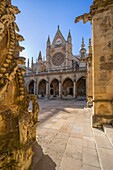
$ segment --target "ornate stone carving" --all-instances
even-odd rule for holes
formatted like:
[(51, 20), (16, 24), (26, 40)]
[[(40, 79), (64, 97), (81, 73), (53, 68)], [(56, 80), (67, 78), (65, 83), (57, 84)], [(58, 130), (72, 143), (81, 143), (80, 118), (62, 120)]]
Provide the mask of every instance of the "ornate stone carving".
[[(18, 14), (20, 12), (18, 8), (10, 4), (10, 0), (0, 0), (0, 168), (9, 169), (11, 168), (21, 170), (29, 168), (32, 156), (33, 155), (32, 150), (33, 143), (35, 142), (36, 136), (36, 132), (37, 120), (39, 108), (36, 97), (34, 96), (29, 96), (26, 91), (25, 86), (23, 75), (25, 71), (23, 65), (25, 61), (25, 57), (19, 57), (19, 52), (25, 49), (19, 45), (19, 41), (23, 41), (24, 37), (18, 34), (19, 29), (15, 21), (16, 18), (14, 14)], [(33, 110), (30, 112), (28, 112), (28, 107), (31, 100), (33, 105)]]
[(57, 66), (61, 65), (64, 61), (64, 55), (61, 53), (57, 53), (53, 56), (52, 61), (55, 66)]

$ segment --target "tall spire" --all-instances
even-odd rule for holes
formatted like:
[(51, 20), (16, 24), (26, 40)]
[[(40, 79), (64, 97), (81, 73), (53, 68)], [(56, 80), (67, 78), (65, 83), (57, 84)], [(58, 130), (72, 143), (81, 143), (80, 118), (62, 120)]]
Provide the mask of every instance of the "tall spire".
[(91, 46), (91, 38), (89, 38), (89, 46)]
[(60, 30), (60, 26), (58, 24), (58, 32)]
[(80, 55), (81, 59), (84, 59), (86, 56), (86, 51), (85, 47), (84, 38), (82, 36), (82, 42), (80, 51)]
[(33, 70), (33, 58), (32, 56), (31, 67)]
[(50, 48), (51, 44), (50, 40), (50, 36), (48, 36), (47, 43), (47, 48)]
[(89, 40), (89, 47), (88, 45), (89, 50), (89, 54), (92, 54), (92, 48), (91, 37)]
[(72, 43), (72, 39), (71, 34), (69, 29), (68, 36), (67, 40), (69, 44), (70, 43), (71, 44)]
[(29, 59), (28, 57), (27, 66), (29, 69)]
[(82, 41), (81, 48), (84, 48), (85, 46), (84, 42), (84, 38), (82, 36)]
[(39, 54), (38, 59), (39, 62), (41, 60), (42, 62), (42, 55), (40, 50)]

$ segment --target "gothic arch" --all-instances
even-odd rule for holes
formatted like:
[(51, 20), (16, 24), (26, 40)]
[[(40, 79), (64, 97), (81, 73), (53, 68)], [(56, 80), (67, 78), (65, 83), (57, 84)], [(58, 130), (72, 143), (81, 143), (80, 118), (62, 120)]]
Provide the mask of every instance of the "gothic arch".
[(65, 78), (62, 85), (63, 87), (63, 94), (64, 96), (71, 95), (73, 96), (73, 83), (72, 79), (67, 77), (68, 78)]
[(50, 95), (53, 95), (55, 97), (59, 95), (59, 80), (55, 78), (51, 81), (50, 86)]
[(86, 78), (82, 76), (81, 79), (80, 77), (76, 83), (76, 88), (77, 92), (76, 90), (77, 94), (75, 95), (80, 96), (86, 96)]
[(84, 78), (86, 78), (86, 73), (79, 73), (76, 77), (76, 82), (80, 81), (79, 80), (79, 79)]
[(28, 87), (32, 81), (36, 82), (34, 81), (36, 80), (32, 79), (28, 82)]
[(64, 80), (61, 82), (63, 82), (67, 79), (71, 79), (69, 80), (73, 81), (71, 76), (69, 76), (67, 77), (61, 80)]
[(43, 78), (39, 80), (38, 83), (39, 84), (43, 81), (47, 82), (46, 81), (46, 80), (47, 79)]
[(29, 94), (34, 94), (34, 85), (35, 81), (33, 79), (29, 81), (28, 86), (28, 90)]
[(46, 80), (45, 79), (41, 79), (39, 82), (38, 87), (38, 94), (42, 97), (44, 97), (46, 94)]

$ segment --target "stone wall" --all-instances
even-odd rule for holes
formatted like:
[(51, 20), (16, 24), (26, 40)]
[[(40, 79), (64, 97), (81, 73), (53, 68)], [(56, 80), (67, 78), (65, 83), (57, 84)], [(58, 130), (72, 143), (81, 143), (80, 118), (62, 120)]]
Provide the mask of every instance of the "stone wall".
[(111, 0), (94, 0), (94, 1), (90, 9), (90, 13), (82, 15), (76, 18), (75, 22), (77, 22), (82, 19), (85, 24), (89, 20), (92, 24), (92, 38), (93, 42), (92, 61), (92, 79), (93, 99), (93, 126), (96, 127), (100, 127), (104, 124), (112, 124), (113, 120), (113, 1)]
[(99, 13), (95, 14), (92, 20), (93, 34), (93, 94), (94, 106), (94, 110), (93, 123), (95, 127), (104, 123), (110, 123), (113, 118), (113, 35), (113, 5), (109, 5), (108, 8)]

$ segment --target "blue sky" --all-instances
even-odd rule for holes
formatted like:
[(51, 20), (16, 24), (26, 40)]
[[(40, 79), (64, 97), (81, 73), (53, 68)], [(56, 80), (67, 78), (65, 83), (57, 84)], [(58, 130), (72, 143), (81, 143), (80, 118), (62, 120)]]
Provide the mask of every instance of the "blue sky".
[(91, 24), (88, 22), (87, 24), (83, 24), (82, 21), (76, 24), (74, 23), (75, 17), (85, 13), (89, 12), (90, 6), (91, 5), (93, 0), (26, 0), (28, 1), (22, 0), (12, 0), (12, 4), (19, 7), (21, 13), (17, 15), (17, 17), (16, 22), (17, 22), (20, 29), (20, 34), (24, 36), (25, 40), (25, 41), (20, 44), (25, 47), (25, 50), (20, 54), (23, 56), (27, 58), (29, 58), (34, 57), (34, 63), (38, 56), (39, 51), (41, 50), (44, 57), (46, 56), (46, 43), (48, 35), (50, 35), (50, 37), (51, 41), (52, 41), (54, 37), (57, 30), (57, 26), (60, 25), (60, 29), (65, 39), (67, 39), (67, 37), (69, 29), (70, 29), (72, 37), (73, 49), (73, 54), (78, 54), (81, 44), (81, 40), (84, 36), (86, 47), (87, 50), (88, 43), (88, 39), (91, 38)]

